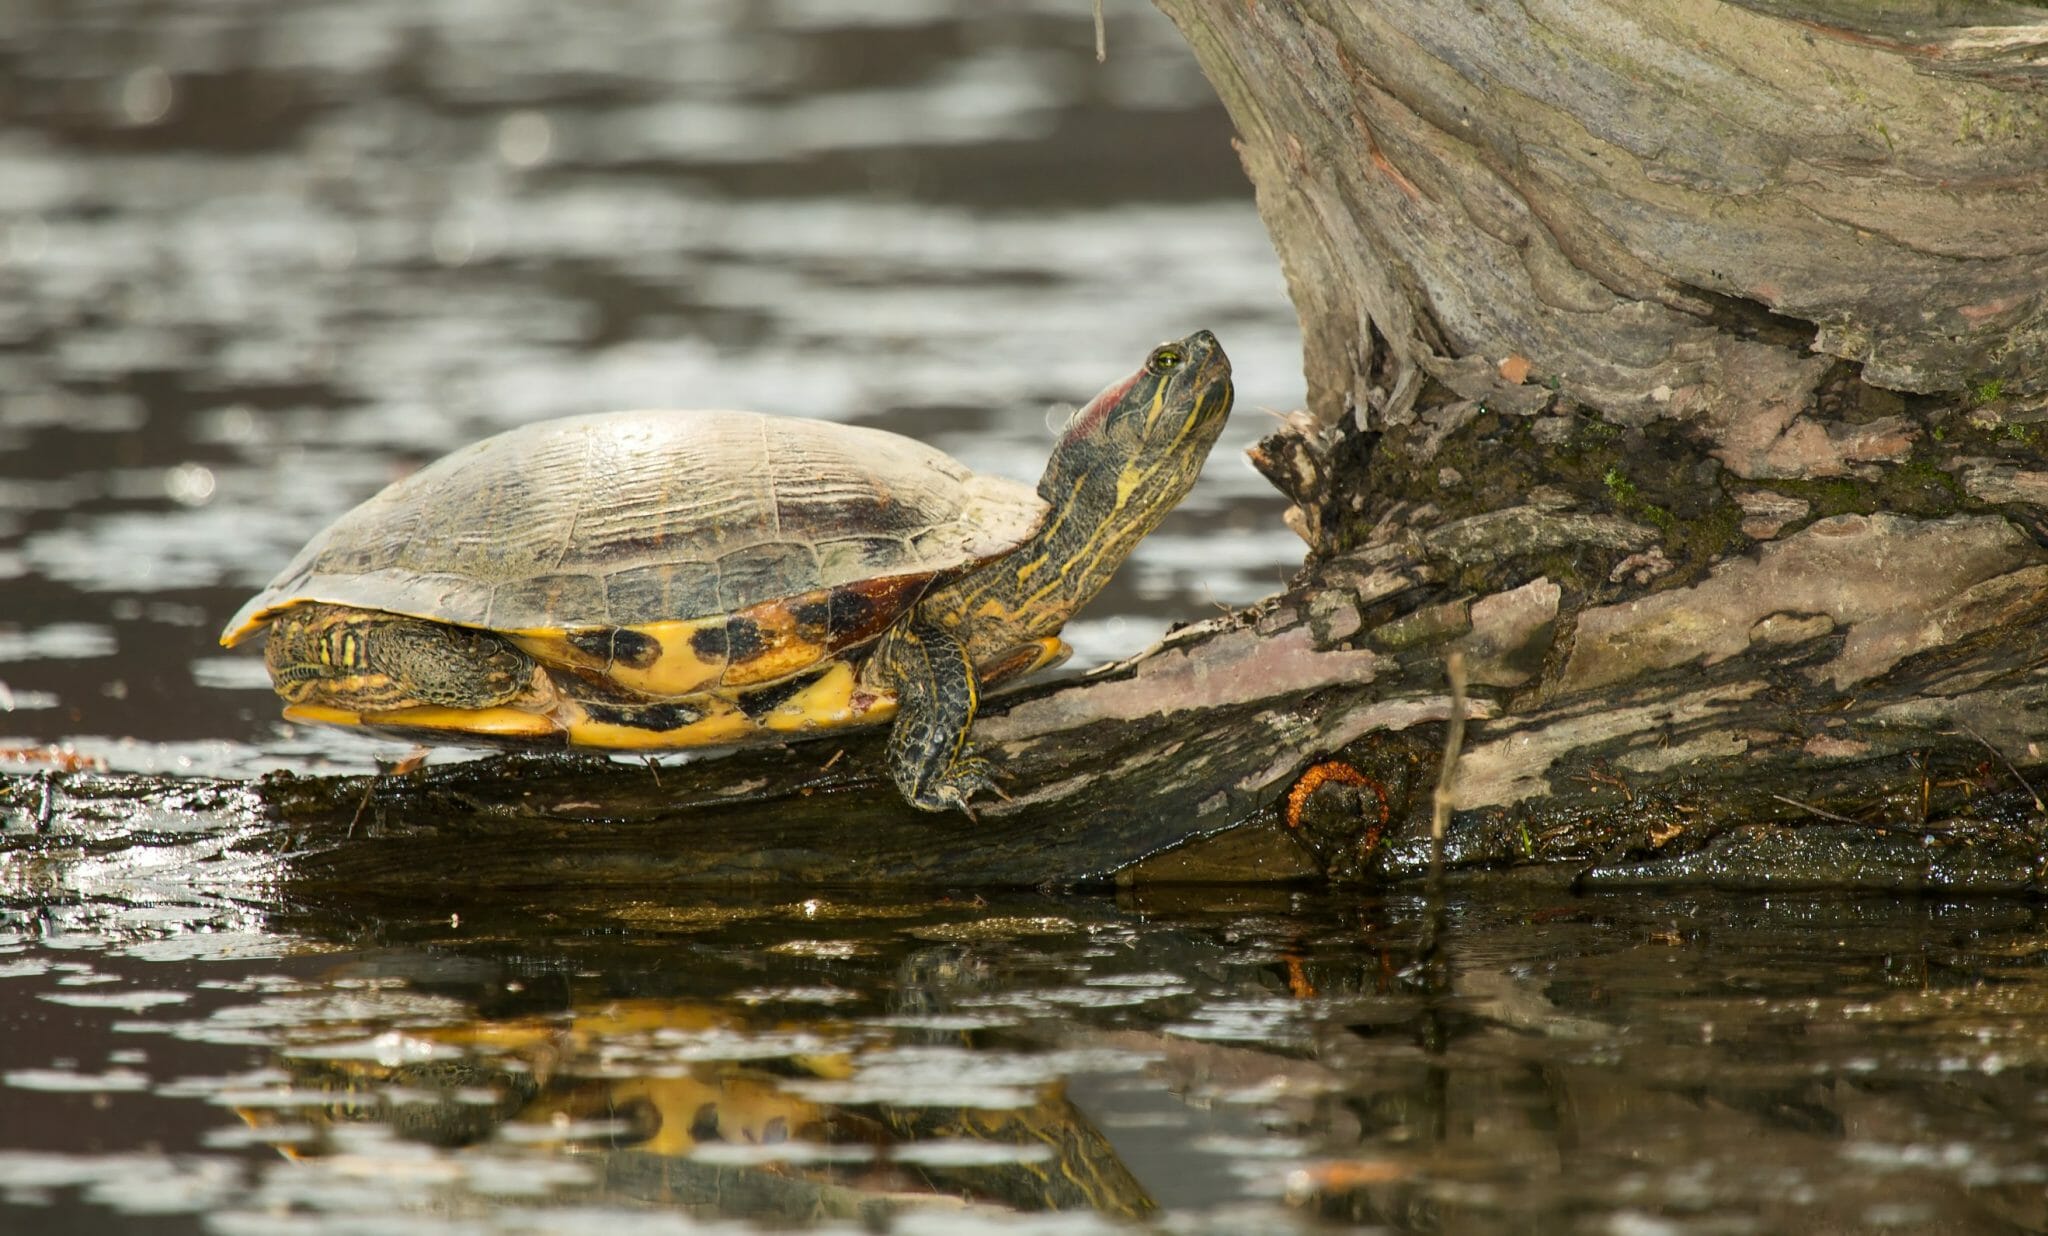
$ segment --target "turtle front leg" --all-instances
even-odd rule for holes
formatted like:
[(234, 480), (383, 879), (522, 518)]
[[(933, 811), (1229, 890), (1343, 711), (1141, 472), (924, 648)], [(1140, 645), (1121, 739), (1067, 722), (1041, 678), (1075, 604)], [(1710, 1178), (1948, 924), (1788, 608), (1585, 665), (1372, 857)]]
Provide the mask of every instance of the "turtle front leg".
[(988, 763), (972, 753), (967, 740), (978, 702), (977, 676), (963, 644), (954, 634), (934, 624), (915, 622), (896, 627), (885, 636), (875, 653), (881, 673), (894, 685), (899, 709), (888, 741), (892, 777), (904, 798), (918, 809), (934, 811), (955, 807), (973, 815), (969, 800), (978, 791), (996, 789)]

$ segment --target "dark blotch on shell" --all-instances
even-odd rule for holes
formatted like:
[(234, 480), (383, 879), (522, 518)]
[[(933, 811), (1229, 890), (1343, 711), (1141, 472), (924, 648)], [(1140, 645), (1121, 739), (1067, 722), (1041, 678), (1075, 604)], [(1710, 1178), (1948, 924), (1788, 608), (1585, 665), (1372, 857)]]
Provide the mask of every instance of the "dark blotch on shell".
[(798, 636), (806, 643), (825, 645), (830, 642), (834, 629), (832, 624), (833, 606), (829, 597), (822, 597), (794, 606), (792, 613)]
[(895, 577), (856, 583), (834, 590), (829, 599), (832, 642), (838, 648), (866, 642), (878, 636), (900, 618), (931, 581), (922, 577)]
[(719, 1115), (716, 1103), (706, 1102), (694, 1112), (688, 1132), (694, 1142), (703, 1143), (724, 1140), (720, 1131)]
[(663, 648), (659, 640), (642, 632), (622, 628), (615, 629), (612, 655), (615, 662), (636, 669), (646, 669), (652, 667), (662, 656)]
[(578, 650), (590, 656), (607, 662), (611, 661), (614, 631), (610, 627), (570, 631), (565, 641)]
[(815, 681), (817, 675), (812, 675), (788, 680), (755, 690), (748, 690), (738, 696), (737, 703), (746, 716), (758, 723), (778, 707)]
[(658, 640), (644, 633), (624, 628), (592, 628), (568, 632), (567, 642), (579, 650), (610, 665), (616, 664), (635, 669), (647, 669), (656, 663), (662, 655), (662, 646)]
[(727, 658), (728, 639), (726, 626), (704, 626), (691, 635), (692, 651), (700, 661), (707, 663), (718, 663)]
[(590, 719), (595, 722), (625, 726), (656, 732), (670, 732), (702, 720), (703, 714), (697, 710), (678, 703), (650, 703), (616, 706), (585, 701), (582, 706)]
[(739, 665), (761, 656), (773, 648), (773, 642), (757, 622), (747, 617), (733, 616), (727, 620), (723, 634), (724, 652), (729, 664)]

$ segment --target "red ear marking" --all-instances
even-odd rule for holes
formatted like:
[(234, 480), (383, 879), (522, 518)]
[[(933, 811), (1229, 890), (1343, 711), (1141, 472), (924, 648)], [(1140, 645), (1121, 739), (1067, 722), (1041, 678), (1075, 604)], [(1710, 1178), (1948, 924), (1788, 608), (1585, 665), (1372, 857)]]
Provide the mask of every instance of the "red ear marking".
[(1071, 438), (1089, 435), (1098, 430), (1110, 411), (1126, 396), (1144, 374), (1145, 370), (1141, 369), (1128, 377), (1112, 384), (1099, 393), (1072, 418), (1064, 436)]

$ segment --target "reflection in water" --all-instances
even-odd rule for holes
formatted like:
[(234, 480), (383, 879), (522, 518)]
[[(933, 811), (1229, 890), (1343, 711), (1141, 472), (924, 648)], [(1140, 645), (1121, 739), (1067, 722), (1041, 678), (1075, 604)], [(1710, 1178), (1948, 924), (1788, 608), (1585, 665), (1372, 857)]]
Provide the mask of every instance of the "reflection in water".
[(1330, 1221), (1420, 1232), (2003, 1231), (2040, 1225), (2048, 1046), (2040, 909), (2021, 903), (1485, 898), (1449, 906), (1442, 968), (1415, 964), (1428, 915), (1417, 901), (1352, 904), (1281, 894), (1225, 906), (1026, 897), (989, 904), (836, 900), (475, 907), (452, 923), (307, 911), (253, 934), (162, 928), (164, 909), (54, 907), (40, 924), (18, 915), (0, 941), (0, 1076), (12, 1133), (0, 1157), (0, 1204), (78, 1220), (77, 1231), (153, 1231), (151, 1215), (208, 1214), (208, 1231), (471, 1231), (462, 1216), (490, 1215), (495, 1230), (548, 1230), (539, 1215), (576, 1214), (593, 1231), (633, 1214), (912, 1231), (1098, 1231), (1105, 1225), (1189, 1232), (1311, 1231)]
[(588, 1163), (594, 1191), (610, 1200), (656, 1201), (701, 1212), (773, 1219), (876, 1217), (895, 1207), (959, 1198), (1027, 1211), (1084, 1207), (1121, 1218), (1147, 1214), (1154, 1206), (1103, 1136), (1062, 1093), (1059, 1055), (999, 1063), (995, 1052), (974, 1055), (941, 1082), (941, 1056), (973, 1047), (965, 1038), (937, 1051), (882, 1044), (851, 1023), (828, 1017), (752, 1021), (717, 1005), (670, 1000), (603, 999), (556, 1016), (474, 1021), (373, 1040), (362, 1052), (317, 1046), (279, 1057), (289, 1081), (240, 1113), (264, 1140), (298, 1157), (353, 1149), (334, 1127), (372, 1122), (399, 1139), (454, 1149), (495, 1140)]

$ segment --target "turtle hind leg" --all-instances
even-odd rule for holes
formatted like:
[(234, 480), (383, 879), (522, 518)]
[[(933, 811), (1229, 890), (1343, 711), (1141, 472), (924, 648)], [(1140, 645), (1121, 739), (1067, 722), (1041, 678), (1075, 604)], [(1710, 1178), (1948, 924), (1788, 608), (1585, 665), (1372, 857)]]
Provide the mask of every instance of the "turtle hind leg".
[(936, 811), (957, 808), (973, 815), (968, 801), (979, 791), (997, 789), (987, 762), (971, 752), (968, 736), (978, 702), (977, 675), (964, 645), (950, 632), (933, 624), (915, 622), (892, 629), (875, 652), (882, 673), (894, 683), (899, 708), (888, 743), (891, 774), (904, 799), (921, 810)]
[(497, 634), (386, 613), (338, 606), (306, 605), (287, 611), (275, 620), (266, 641), (266, 662), (278, 693), (292, 704), (317, 704), (359, 713), (380, 713), (421, 706), (477, 710), (506, 704), (530, 688), (534, 667), (532, 659)]

